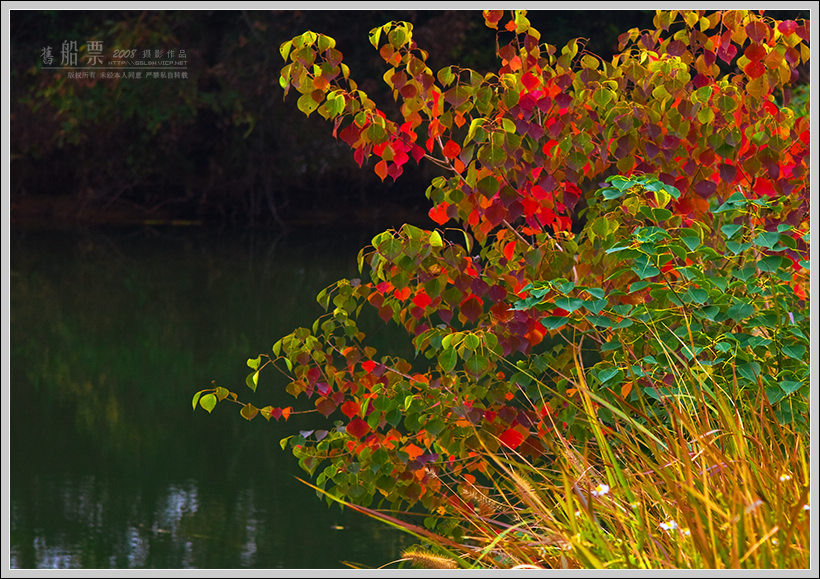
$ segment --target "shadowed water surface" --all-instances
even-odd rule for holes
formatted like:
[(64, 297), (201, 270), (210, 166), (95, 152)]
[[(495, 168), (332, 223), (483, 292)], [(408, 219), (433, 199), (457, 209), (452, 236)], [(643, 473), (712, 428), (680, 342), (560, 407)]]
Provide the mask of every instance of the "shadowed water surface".
[[(292, 417), (289, 423), (242, 420), (235, 406), (221, 405), (210, 416), (201, 410), (192, 413), (191, 396), (214, 381), (240, 393), (255, 404), (300, 405), (284, 392), (285, 379), (263, 373), (256, 396), (244, 386), (245, 360), (269, 349), (275, 340), (300, 325), (309, 326), (321, 311), (313, 296), (338, 277), (356, 277), (355, 256), (371, 233), (336, 235), (301, 232), (281, 236), (260, 232), (216, 232), (195, 228), (142, 229), (78, 232), (13, 231), (11, 253), (11, 568), (340, 568), (345, 560), (375, 567), (397, 558), (411, 538), (361, 515), (328, 506), (293, 476), (304, 476), (289, 453), (281, 451), (279, 439), (311, 425), (318, 415)], [(386, 349), (407, 355), (407, 340), (375, 325), (371, 340)]]

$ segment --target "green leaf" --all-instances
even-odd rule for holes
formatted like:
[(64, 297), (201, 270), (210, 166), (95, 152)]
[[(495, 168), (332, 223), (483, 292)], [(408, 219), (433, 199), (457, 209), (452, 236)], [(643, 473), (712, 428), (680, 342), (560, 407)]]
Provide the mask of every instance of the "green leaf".
[(257, 372), (253, 372), (247, 375), (245, 380), (246, 384), (252, 391), (256, 391), (258, 383), (259, 370), (255, 371)]
[(760, 365), (756, 362), (746, 362), (748, 363), (738, 364), (737, 367), (737, 371), (741, 376), (745, 378), (751, 382), (756, 382), (757, 378), (760, 374)]
[(242, 407), (240, 411), (240, 415), (244, 418), (249, 421), (253, 419), (257, 415), (259, 411), (253, 404), (249, 403)]
[(556, 330), (564, 326), (568, 321), (567, 317), (557, 316), (547, 316), (541, 319), (541, 323), (549, 330)]
[(508, 133), (516, 133), (516, 128), (515, 123), (510, 119), (506, 117), (502, 117), (502, 122), (503, 130)]
[(318, 108), (319, 103), (315, 101), (312, 97), (310, 93), (300, 96), (297, 102), (297, 108), (301, 111), (307, 116), (308, 116)]
[(201, 407), (207, 411), (207, 412), (211, 413), (217, 403), (217, 399), (215, 395), (211, 393), (201, 397), (199, 401)]
[(780, 238), (780, 234), (777, 232), (762, 232), (754, 238), (754, 242), (756, 245), (768, 248), (772, 248), (778, 242)]
[(600, 347), (600, 351), (603, 352), (620, 349), (623, 347), (621, 342), (617, 339), (613, 339), (607, 342), (606, 342)]
[(732, 253), (737, 254), (741, 253), (751, 247), (751, 243), (740, 243), (733, 241), (727, 241), (726, 246)]
[(660, 207), (662, 208), (653, 208), (652, 211), (653, 217), (656, 222), (664, 221), (668, 219), (672, 216), (672, 212), (670, 210)]
[(567, 280), (563, 278), (552, 280), (551, 284), (555, 289), (561, 293), (567, 294), (575, 288), (575, 283)]
[(660, 270), (653, 265), (648, 260), (639, 262), (636, 259), (636, 265), (631, 268), (641, 279), (645, 279), (656, 276), (660, 273)]
[(199, 391), (193, 396), (192, 403), (193, 410), (196, 410), (197, 404), (199, 400), (203, 393), (203, 391)]
[(286, 61), (292, 47), (292, 41), (284, 41), (280, 46), (279, 50), (281, 57)]
[(595, 315), (588, 315), (586, 319), (594, 325), (599, 327), (608, 328), (612, 326), (612, 322), (607, 316)]
[(466, 335), (463, 342), (465, 347), (470, 350), (475, 350), (479, 347), (480, 342), (479, 338), (474, 334), (471, 333)]
[(699, 304), (703, 304), (707, 301), (708, 297), (708, 293), (704, 290), (699, 288), (690, 288), (688, 291), (688, 295), (691, 301)]
[(713, 213), (719, 213), (727, 211), (735, 210), (744, 207), (748, 202), (741, 192), (736, 192), (727, 199), (722, 205), (717, 208), (713, 210)]
[(607, 200), (611, 200), (616, 199), (623, 196), (624, 192), (616, 188), (609, 187), (603, 189), (599, 192), (603, 198)]
[(457, 359), (457, 353), (455, 349), (449, 348), (451, 349), (446, 349), (439, 354), (438, 361), (442, 369), (445, 373), (449, 373), (454, 369)]
[(597, 376), (598, 380), (603, 384), (604, 384), (613, 378), (621, 371), (617, 368), (606, 368), (598, 371)]
[(443, 247), (444, 244), (441, 236), (438, 231), (432, 231), (429, 238), (430, 245), (433, 247)]
[(476, 378), (481, 376), (486, 373), (489, 367), (489, 360), (484, 356), (480, 354), (476, 354), (464, 363), (465, 370), (471, 375)]
[(378, 27), (374, 28), (370, 31), (369, 35), (369, 39), (374, 48), (379, 49), (379, 41), (383, 26)]
[(801, 345), (785, 345), (782, 349), (783, 353), (787, 356), (794, 359), (799, 361), (803, 361), (806, 352), (806, 348)]
[(783, 262), (783, 258), (779, 256), (767, 256), (757, 262), (757, 266), (760, 271), (765, 272), (775, 272), (779, 269)]
[(257, 370), (259, 367), (261, 360), (261, 355), (254, 359), (249, 358), (247, 361), (247, 366), (253, 370)]
[(787, 395), (789, 395), (801, 389), (804, 384), (803, 382), (795, 381), (784, 380), (778, 384), (782, 391)]
[(568, 312), (572, 312), (584, 305), (584, 300), (573, 298), (562, 297), (554, 300), (554, 304), (558, 307), (567, 311)]
[(750, 316), (754, 313), (754, 307), (747, 303), (739, 302), (729, 308), (727, 312), (728, 316), (734, 320), (735, 322), (739, 322), (744, 319)]
[(617, 252), (628, 249), (631, 247), (627, 245), (628, 246), (614, 246), (609, 248), (605, 250), (605, 253), (608, 254)]
[(728, 224), (721, 227), (721, 230), (728, 239), (733, 238), (735, 234), (743, 228), (743, 224)]
[(475, 135), (478, 128), (482, 126), (486, 122), (486, 118), (479, 117), (472, 120), (466, 137), (464, 143), (465, 144), (474, 138)]
[(447, 67), (440, 69), (437, 74), (437, 77), (442, 86), (446, 87), (450, 85), (454, 81), (455, 77), (452, 71), (452, 66), (447, 66)]
[(644, 281), (637, 281), (630, 284), (629, 293), (633, 293), (641, 290), (649, 286), (651, 283)]
[(478, 190), (486, 197), (491, 197), (497, 193), (499, 189), (499, 183), (496, 177), (491, 175), (486, 177), (485, 177), (478, 181), (477, 186)]
[(436, 436), (443, 431), (446, 425), (444, 421), (440, 418), (436, 417), (428, 421), (425, 425), (425, 430), (433, 436)]
[(608, 303), (608, 299), (601, 299), (597, 300), (588, 300), (584, 302), (584, 307), (593, 314), (599, 314)]

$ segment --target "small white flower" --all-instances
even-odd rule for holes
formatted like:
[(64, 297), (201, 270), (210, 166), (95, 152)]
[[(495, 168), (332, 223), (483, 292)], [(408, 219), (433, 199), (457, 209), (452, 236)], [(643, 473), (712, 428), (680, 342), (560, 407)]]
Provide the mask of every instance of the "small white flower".
[(605, 495), (609, 492), (610, 488), (608, 485), (604, 484), (600, 484), (591, 492), (592, 496), (596, 496), (596, 497)]
[(792, 477), (788, 474), (784, 474), (786, 473), (780, 475), (780, 481), (783, 482), (790, 480), (791, 480)]
[(666, 531), (670, 531), (675, 529), (679, 527), (678, 526), (677, 523), (673, 520), (669, 520), (669, 521), (661, 523), (659, 526), (659, 528)]
[(772, 545), (776, 546), (779, 545), (779, 542), (777, 538), (772, 538), (771, 541)]
[(689, 528), (684, 528), (686, 529), (682, 529), (681, 532), (684, 536), (690, 536), (691, 534), (691, 532)]
[(805, 511), (809, 511), (810, 509), (810, 505), (808, 504), (804, 504), (802, 508)]

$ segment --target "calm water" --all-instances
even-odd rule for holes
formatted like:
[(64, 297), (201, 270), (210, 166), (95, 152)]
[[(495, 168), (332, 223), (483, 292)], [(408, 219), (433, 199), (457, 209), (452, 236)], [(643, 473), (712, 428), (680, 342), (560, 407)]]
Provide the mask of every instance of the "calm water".
[[(339, 236), (302, 232), (278, 239), (262, 232), (218, 233), (198, 228), (164, 228), (71, 233), (11, 232), (11, 432), (10, 511), (11, 568), (341, 568), (344, 560), (374, 567), (396, 559), (412, 538), (354, 512), (331, 507), (293, 477), (303, 475), (292, 456), (279, 448), (279, 440), (317, 418), (292, 417), (290, 423), (245, 422), (235, 406), (219, 406), (210, 417), (204, 411), (192, 412), (191, 396), (213, 380), (245, 395), (255, 404), (296, 405), (273, 374), (263, 375), (256, 397), (244, 386), (245, 360), (269, 349), (275, 340), (300, 325), (308, 326), (321, 311), (313, 299), (317, 291), (340, 277), (356, 277), (355, 256), (370, 235)], [(373, 335), (374, 341), (396, 340), (386, 333)]]

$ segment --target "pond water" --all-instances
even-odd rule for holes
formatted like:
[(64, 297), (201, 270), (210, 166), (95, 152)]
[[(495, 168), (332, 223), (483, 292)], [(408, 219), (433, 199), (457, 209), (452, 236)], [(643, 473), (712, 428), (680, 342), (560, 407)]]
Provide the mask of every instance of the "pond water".
[[(261, 231), (223, 232), (178, 227), (81, 232), (12, 231), (11, 256), (10, 564), (12, 568), (160, 568), (164, 569), (343, 568), (345, 561), (375, 567), (396, 559), (413, 538), (362, 515), (328, 505), (294, 477), (305, 476), (290, 453), (281, 449), (278, 440), (317, 420), (316, 415), (293, 416), (288, 423), (243, 420), (234, 406), (218, 406), (212, 415), (191, 409), (193, 393), (216, 382), (240, 393), (256, 405), (299, 405), (284, 390), (285, 380), (263, 374), (255, 396), (244, 385), (247, 358), (269, 350), (275, 340), (299, 326), (309, 326), (321, 311), (313, 296), (339, 277), (356, 277), (355, 256), (371, 234), (294, 233), (279, 237)], [(409, 346), (383, 328), (370, 336), (373, 341), (401, 353)]]

